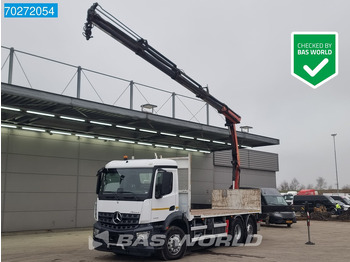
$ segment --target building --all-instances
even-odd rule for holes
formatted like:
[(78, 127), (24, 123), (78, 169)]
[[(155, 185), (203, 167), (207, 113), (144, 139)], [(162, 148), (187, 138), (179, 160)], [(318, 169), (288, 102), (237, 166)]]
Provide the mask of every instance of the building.
[[(153, 158), (155, 154), (165, 157), (184, 156), (191, 152), (193, 159), (193, 168), (200, 169), (201, 177), (194, 177), (204, 186), (193, 189), (193, 198), (199, 204), (210, 204), (212, 188), (230, 188), (232, 175), (230, 146), (227, 129), (215, 127), (108, 105), (2, 83), (2, 232), (30, 230), (87, 227), (93, 224), (93, 210), (96, 197), (95, 192), (96, 172), (112, 159), (121, 159), (125, 155), (137, 158)], [(278, 171), (278, 155), (249, 149), (241, 149), (241, 186), (276, 187), (276, 171)], [(238, 132), (239, 146), (251, 148), (279, 144), (279, 140), (248, 133)]]

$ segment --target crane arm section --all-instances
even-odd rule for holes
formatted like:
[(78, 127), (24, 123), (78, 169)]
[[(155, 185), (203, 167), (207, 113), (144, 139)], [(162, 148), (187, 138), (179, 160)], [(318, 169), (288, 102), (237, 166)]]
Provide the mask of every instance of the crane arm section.
[[(240, 160), (239, 162), (238, 144), (235, 124), (240, 123), (241, 117), (232, 110), (226, 105), (211, 95), (198, 83), (179, 69), (175, 63), (174, 63), (148, 44), (147, 40), (144, 39), (131, 30), (96, 3), (88, 9), (87, 16), (87, 21), (85, 24), (83, 33), (88, 41), (92, 36), (92, 30), (93, 26), (96, 26), (116, 40), (131, 50), (177, 82), (186, 88), (214, 108), (220, 113), (224, 115), (226, 119), (226, 124), (229, 128), (232, 139), (232, 163), (234, 168), (233, 173), (234, 188), (239, 188)], [(105, 18), (109, 20), (108, 22)]]

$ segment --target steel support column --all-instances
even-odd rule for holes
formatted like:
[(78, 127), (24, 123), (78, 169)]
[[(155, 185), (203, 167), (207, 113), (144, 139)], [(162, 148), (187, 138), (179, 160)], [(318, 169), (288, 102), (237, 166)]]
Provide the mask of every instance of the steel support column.
[(133, 109), (133, 92), (134, 82), (132, 81), (130, 81), (130, 109)]
[(173, 91), (172, 96), (172, 118), (175, 118), (175, 97), (176, 95)]
[(77, 71), (77, 98), (80, 98), (81, 88), (81, 73), (82, 69), (81, 66), (78, 66)]
[(9, 65), (8, 80), (8, 84), (12, 84), (13, 70), (13, 64), (14, 52), (14, 48), (10, 48), (9, 61)]

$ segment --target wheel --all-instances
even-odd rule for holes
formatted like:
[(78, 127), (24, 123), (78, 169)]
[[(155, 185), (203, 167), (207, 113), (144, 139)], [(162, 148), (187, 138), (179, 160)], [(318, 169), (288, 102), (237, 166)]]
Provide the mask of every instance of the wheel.
[(247, 222), (246, 229), (245, 242), (249, 241), (248, 242), (250, 243), (252, 241), (254, 233), (254, 230), (255, 224), (252, 218), (249, 218)]
[(175, 226), (171, 226), (166, 233), (165, 243), (163, 247), (160, 252), (160, 257), (164, 260), (174, 260), (179, 259), (183, 257), (187, 249), (186, 242), (184, 239), (185, 235), (184, 231), (180, 228)]
[(231, 242), (234, 244), (243, 243), (245, 239), (245, 232), (242, 220), (239, 218), (237, 218), (233, 220), (232, 225), (230, 228), (230, 231), (229, 231), (232, 238)]
[(332, 214), (330, 215), (335, 215), (337, 212), (337, 210), (333, 208), (334, 209), (331, 209), (330, 213)]

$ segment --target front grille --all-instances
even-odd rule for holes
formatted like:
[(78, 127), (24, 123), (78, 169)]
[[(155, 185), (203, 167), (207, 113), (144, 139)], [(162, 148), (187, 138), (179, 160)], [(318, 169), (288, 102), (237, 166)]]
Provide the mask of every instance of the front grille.
[(98, 215), (98, 220), (101, 224), (101, 226), (107, 229), (120, 230), (130, 230), (134, 229), (138, 227), (139, 223), (140, 214), (121, 213), (121, 220), (119, 223), (115, 223), (113, 220), (114, 213), (104, 212), (99, 212)]

